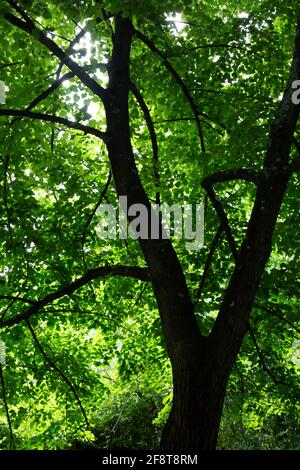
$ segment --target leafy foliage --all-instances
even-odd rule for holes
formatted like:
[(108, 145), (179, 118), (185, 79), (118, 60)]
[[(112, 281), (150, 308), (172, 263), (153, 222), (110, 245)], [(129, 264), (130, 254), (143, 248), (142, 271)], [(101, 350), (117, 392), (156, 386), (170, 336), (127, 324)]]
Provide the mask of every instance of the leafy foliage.
[[(57, 44), (95, 80), (105, 88), (107, 81), (107, 64), (111, 54), (113, 22), (105, 16), (122, 10), (172, 64), (188, 88), (198, 108), (205, 144), (205, 153), (201, 148), (194, 117), (186, 98), (158, 55), (153, 53), (136, 36), (132, 45), (131, 77), (148, 105), (157, 135), (159, 184), (155, 181), (151, 142), (142, 111), (133, 95), (129, 99), (132, 144), (142, 182), (151, 201), (159, 189), (161, 201), (199, 203), (206, 198), (200, 183), (205, 176), (226, 169), (245, 167), (257, 170), (261, 168), (269, 131), (289, 70), (298, 2), (294, 0), (190, 1), (46, 1), (26, 0), (19, 2)], [(0, 338), (6, 344), (6, 363), (2, 365), (3, 377), (2, 391), (5, 395), (11, 423), (9, 427), (4, 399), (0, 406), (0, 445), (2, 449), (56, 449), (88, 445), (106, 447), (156, 448), (171, 402), (171, 371), (154, 296), (150, 284), (136, 279), (110, 276), (97, 279), (41, 309), (30, 321), (38, 342), (32, 336), (25, 322), (1, 329)], [(1, 116), (0, 141), (0, 305), (2, 320), (12, 319), (34, 302), (80, 278), (89, 269), (107, 265), (146, 266), (140, 248), (134, 240), (100, 240), (95, 232), (98, 220), (95, 210), (101, 199), (110, 170), (105, 145), (95, 136), (68, 128), (57, 122)], [(251, 334), (247, 335), (229, 384), (219, 440), (220, 448), (299, 448), (299, 360), (298, 356), (299, 326), (299, 174), (295, 174), (290, 182), (275, 232), (272, 254), (262, 279), (251, 318)], [(13, 11), (6, 1), (1, 0), (0, 24), (1, 46), (0, 81), (7, 87), (5, 104), (1, 102), (0, 108), (24, 109), (56, 80), (68, 72), (68, 68), (35, 38), (6, 21), (4, 14)], [(207, 335), (216, 317), (233, 265), (230, 249), (224, 235), (220, 240), (206, 279), (201, 296), (197, 298), (199, 283), (219, 222), (213, 208), (208, 204), (206, 212), (204, 249), (188, 252), (183, 241), (173, 240), (196, 306), (197, 320)], [(73, 75), (32, 109), (105, 131), (105, 115), (102, 102)], [(249, 182), (234, 181), (218, 184), (217, 193), (224, 205), (237, 243), (242, 240), (253, 204), (254, 188)], [(111, 180), (105, 193), (105, 202), (118, 203), (114, 186)], [(86, 31), (76, 44), (71, 41), (82, 29)]]

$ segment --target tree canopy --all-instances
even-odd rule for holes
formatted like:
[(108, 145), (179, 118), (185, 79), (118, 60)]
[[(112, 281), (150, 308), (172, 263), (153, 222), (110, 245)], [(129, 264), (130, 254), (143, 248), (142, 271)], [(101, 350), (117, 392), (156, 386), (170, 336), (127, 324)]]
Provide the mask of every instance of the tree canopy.
[[(298, 2), (275, 0), (118, 1), (71, 1), (1, 0), (0, 19), (1, 54), (0, 65), (0, 308), (1, 370), (0, 449), (62, 449), (77, 445), (107, 447), (156, 448), (172, 403), (172, 375), (168, 349), (143, 248), (133, 239), (102, 240), (97, 234), (100, 204), (119, 204), (107, 148), (110, 144), (105, 109), (105, 93), (117, 62), (111, 59), (116, 33), (115, 17), (130, 18), (134, 28), (130, 56), (129, 112), (130, 134), (134, 158), (142, 185), (151, 203), (205, 204), (205, 243), (201, 250), (187, 250), (185, 241), (171, 238), (183, 271), (194, 308), (195, 317), (203, 335), (207, 337), (213, 328), (248, 226), (273, 123), (288, 82), (294, 47)], [(299, 449), (299, 381), (300, 347), (299, 172), (300, 134), (296, 126), (291, 154), (291, 173), (273, 235), (272, 250), (255, 295), (248, 328), (227, 387), (218, 442), (219, 448)]]

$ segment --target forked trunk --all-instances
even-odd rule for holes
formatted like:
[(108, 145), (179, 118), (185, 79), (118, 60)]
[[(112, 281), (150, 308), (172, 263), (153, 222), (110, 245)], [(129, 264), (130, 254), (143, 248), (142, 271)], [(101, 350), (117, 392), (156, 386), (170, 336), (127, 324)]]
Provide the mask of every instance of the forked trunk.
[[(170, 240), (138, 239), (148, 267), (160, 315), (168, 353), (172, 364), (174, 391), (173, 406), (162, 436), (161, 447), (167, 450), (202, 450), (215, 449), (225, 393), (228, 380), (245, 335), (248, 330), (250, 313), (264, 268), (271, 252), (273, 232), (289, 179), (299, 163), (288, 165), (293, 135), (298, 120), (300, 108), (293, 105), (291, 98), (292, 91), (291, 83), (300, 78), (300, 20), (299, 16), (294, 59), (289, 82), (276, 118), (271, 129), (269, 143), (265, 158), (263, 171), (257, 172), (252, 180), (257, 186), (255, 201), (244, 239), (238, 250), (226, 217), (220, 218), (232, 250), (235, 263), (219, 312), (209, 337), (204, 337), (199, 329), (183, 271)], [(139, 177), (131, 145), (128, 103), (130, 80), (129, 68), (131, 39), (135, 31), (130, 20), (117, 15), (113, 37), (113, 52), (109, 67), (109, 84), (105, 105), (108, 132), (107, 147), (115, 184), (118, 195), (127, 197), (128, 205), (141, 204), (151, 211), (151, 204)], [(211, 197), (219, 216), (220, 204)], [(205, 189), (211, 194), (210, 183), (207, 179)], [(241, 169), (240, 173), (242, 180), (246, 171)]]

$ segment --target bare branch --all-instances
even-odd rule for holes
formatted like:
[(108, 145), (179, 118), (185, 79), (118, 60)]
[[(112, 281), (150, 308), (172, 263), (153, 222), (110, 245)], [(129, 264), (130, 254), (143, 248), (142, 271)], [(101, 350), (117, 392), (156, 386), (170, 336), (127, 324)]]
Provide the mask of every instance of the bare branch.
[(86, 126), (79, 123), (68, 120), (68, 119), (53, 115), (46, 114), (42, 113), (38, 113), (25, 110), (6, 109), (0, 108), (0, 116), (7, 116), (26, 117), (30, 119), (36, 119), (41, 121), (52, 122), (60, 124), (72, 129), (79, 130), (87, 134), (93, 135), (105, 141), (107, 136), (106, 133), (98, 130), (89, 126)]

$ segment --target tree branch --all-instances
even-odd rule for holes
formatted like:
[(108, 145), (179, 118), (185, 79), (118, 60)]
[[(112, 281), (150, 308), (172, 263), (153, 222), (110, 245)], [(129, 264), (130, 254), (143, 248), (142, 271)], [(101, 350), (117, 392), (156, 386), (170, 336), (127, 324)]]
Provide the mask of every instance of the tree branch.
[(220, 351), (231, 350), (231, 360), (236, 357), (247, 329), (249, 318), (262, 275), (272, 250), (272, 241), (274, 229), (287, 188), (290, 175), (284, 172), (288, 167), (293, 139), (300, 113), (300, 106), (293, 103), (292, 97), (294, 90), (292, 86), (294, 81), (300, 79), (300, 12), (299, 10), (297, 21), (294, 50), (290, 73), (281, 103), (271, 128), (263, 166), (263, 175), (257, 189), (254, 203), (244, 239), (240, 246), (238, 258), (233, 271), (223, 298), (219, 312), (210, 334), (212, 339), (218, 342)]
[(199, 285), (198, 289), (197, 290), (196, 289), (194, 307), (199, 302), (209, 270), (213, 257), (220, 239), (224, 230), (222, 223), (219, 226), (212, 243), (207, 257), (202, 276)]
[(41, 121), (52, 122), (60, 124), (72, 129), (79, 130), (87, 134), (93, 135), (105, 141), (107, 137), (106, 133), (98, 130), (89, 126), (86, 126), (79, 123), (68, 120), (68, 119), (53, 115), (46, 114), (42, 113), (38, 113), (25, 110), (7, 109), (0, 108), (0, 116), (7, 116), (26, 117), (30, 119), (36, 119)]
[(214, 185), (212, 184), (223, 182), (235, 180), (242, 180), (249, 181), (257, 185), (259, 184), (261, 178), (261, 174), (252, 170), (246, 169), (240, 168), (242, 169), (231, 169), (223, 171), (217, 172), (204, 178), (201, 185)]
[(10, 67), (18, 65), (24, 63), (24, 61), (15, 61), (17, 62), (7, 63), (1, 63), (0, 65), (0, 69), (8, 67)]
[(169, 71), (176, 81), (182, 90), (189, 104), (194, 115), (200, 141), (201, 150), (204, 154), (205, 150), (205, 147), (202, 129), (199, 117), (198, 115), (199, 113), (194, 99), (190, 93), (188, 88), (185, 84), (183, 80), (175, 69), (165, 56), (156, 46), (152, 41), (139, 31), (135, 30), (135, 34), (151, 51), (155, 53), (160, 57), (168, 71)]
[(232, 233), (227, 216), (221, 203), (219, 199), (218, 199), (212, 186), (213, 184), (223, 182), (237, 180), (242, 180), (249, 181), (257, 185), (258, 185), (261, 179), (261, 174), (252, 170), (241, 168), (243, 169), (232, 169), (215, 173), (204, 178), (201, 183), (202, 186), (206, 191), (217, 213), (222, 226), (226, 233), (230, 248), (236, 261), (238, 254), (235, 241), (233, 237)]
[(23, 9), (15, 2), (11, 0), (6, 1), (17, 11), (21, 14), (25, 21), (22, 20), (10, 13), (4, 13), (4, 18), (13, 25), (34, 37), (42, 44), (45, 46), (65, 65), (97, 96), (105, 103), (107, 94), (106, 90), (85, 72), (84, 68), (79, 65), (73, 60), (51, 39), (41, 30), (35, 26), (34, 22), (30, 19)]
[[(171, 122), (190, 121), (195, 121), (195, 118), (193, 117), (184, 117), (180, 118), (166, 119), (157, 121), (153, 121), (153, 124), (164, 123)], [(199, 121), (208, 127), (212, 129), (220, 135), (223, 136), (223, 133), (213, 126), (213, 125), (206, 121), (200, 119)]]
[(44, 91), (37, 96), (26, 108), (27, 112), (37, 106), (40, 102), (44, 100), (57, 89), (61, 86), (62, 83), (71, 78), (75, 76), (73, 72), (68, 72), (61, 77), (56, 80)]
[(4, 295), (0, 295), (0, 300), (8, 300), (17, 301), (33, 305), (37, 304), (36, 303), (36, 301), (22, 297), (14, 296)]
[(112, 178), (112, 173), (110, 169), (108, 177), (103, 189), (97, 202), (93, 210), (89, 216), (86, 222), (83, 233), (81, 239), (81, 247), (83, 260), (83, 264), (87, 270), (87, 267), (85, 259), (84, 247), (86, 238), (87, 231), (90, 224), (98, 209), (104, 198), (106, 194)]
[[(220, 120), (216, 120), (216, 118), (212, 118), (206, 113), (199, 111), (198, 110), (198, 115), (207, 119), (207, 120), (211, 121), (216, 124), (217, 124), (223, 129), (227, 132), (229, 132), (226, 127), (224, 123), (223, 124)], [(202, 120), (201, 122), (203, 122)]]
[(35, 304), (31, 306), (26, 310), (15, 317), (0, 321), (0, 328), (4, 328), (4, 327), (18, 324), (23, 321), (28, 319), (37, 313), (48, 304), (67, 295), (69, 296), (79, 289), (97, 278), (105, 276), (117, 276), (132, 277), (144, 281), (150, 281), (150, 275), (147, 268), (117, 265), (110, 267), (106, 266), (93, 269), (86, 272), (85, 275), (66, 286), (54, 292), (35, 302)]
[(25, 11), (25, 10), (22, 9), (21, 6), (17, 5), (19, 4), (13, 0), (6, 0), (6, 2), (16, 10), (26, 22), (30, 22), (32, 21), (31, 19)]
[[(74, 77), (76, 75), (72, 72), (68, 72), (61, 77), (57, 77), (57, 79), (44, 91), (39, 94), (25, 109), (28, 111), (32, 109), (37, 106), (40, 102), (44, 100), (57, 89), (61, 86), (61, 84), (70, 79)], [(103, 63), (99, 63), (93, 67), (98, 68), (106, 66), (107, 65)], [(85, 66), (84, 68), (88, 70), (91, 66)]]
[(293, 160), (288, 166), (287, 171), (290, 176), (295, 173), (299, 172), (300, 170), (300, 158), (299, 156)]
[(211, 184), (205, 178), (201, 184), (206, 191), (211, 202), (214, 207), (217, 214), (224, 230), (226, 234), (231, 251), (235, 261), (237, 261), (238, 255), (237, 249), (236, 245), (228, 219), (221, 202), (217, 197), (213, 188)]
[(298, 333), (300, 334), (300, 329), (296, 326), (290, 321), (286, 318), (280, 315), (274, 310), (272, 309), (257, 303), (253, 303), (254, 307), (266, 312), (267, 313), (276, 317), (282, 321), (286, 323), (293, 329)]
[[(160, 177), (158, 169), (158, 147), (156, 134), (155, 130), (151, 116), (150, 111), (143, 97), (138, 88), (135, 84), (131, 82), (130, 85), (130, 89), (137, 101), (144, 115), (145, 120), (148, 128), (151, 140), (152, 146), (153, 157), (154, 167), (154, 177), (157, 188), (160, 187)], [(157, 189), (156, 196), (156, 204), (160, 205), (160, 194), (158, 189)]]
[(275, 384), (279, 384), (291, 387), (292, 385), (287, 383), (287, 382), (281, 380), (276, 377), (266, 364), (263, 354), (256, 340), (256, 338), (252, 329), (249, 324), (249, 331), (251, 338), (253, 342), (258, 355), (259, 361), (264, 372), (266, 372), (271, 378)]
[(84, 417), (85, 422), (91, 431), (93, 431), (91, 426), (84, 408), (77, 392), (73, 385), (63, 371), (59, 369), (53, 360), (48, 356), (37, 337), (28, 318), (26, 320), (27, 326), (35, 343), (37, 347), (40, 351), (45, 360), (49, 363), (50, 367), (58, 373), (63, 380), (68, 386), (72, 392), (77, 402)]
[(231, 44), (216, 44), (213, 43), (209, 44), (200, 45), (181, 51), (166, 54), (167, 57), (177, 57), (183, 55), (188, 54), (191, 52), (196, 51), (202, 49), (216, 48), (235, 49), (245, 51), (256, 55), (260, 57), (264, 57), (262, 55), (245, 47)]
[(300, 156), (300, 145), (298, 141), (295, 137), (296, 136), (293, 136), (292, 141), (292, 142), (296, 148), (298, 152), (298, 156)]
[[(35, 98), (32, 101), (25, 109), (25, 111), (29, 111), (31, 110), (44, 100), (57, 89), (60, 87), (63, 82), (73, 77), (75, 73), (71, 72), (68, 72), (60, 78), (59, 78), (52, 83), (46, 90), (42, 92)], [(12, 125), (20, 118), (16, 117), (12, 120), (11, 125)], [(53, 145), (51, 145), (52, 149)]]
[[(81, 29), (77, 35), (71, 41), (69, 46), (65, 52), (66, 55), (69, 55), (69, 53), (72, 53), (74, 46), (83, 38), (86, 33), (87, 32), (83, 29)], [(64, 64), (65, 63), (61, 62), (58, 67), (56, 73), (56, 78), (59, 79), (60, 74), (62, 70)]]

